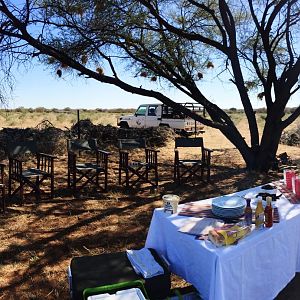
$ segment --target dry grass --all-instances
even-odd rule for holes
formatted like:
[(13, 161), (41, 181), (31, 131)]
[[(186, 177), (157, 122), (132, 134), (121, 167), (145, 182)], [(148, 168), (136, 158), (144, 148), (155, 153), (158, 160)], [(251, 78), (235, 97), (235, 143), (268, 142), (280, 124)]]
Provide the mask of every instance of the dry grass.
[[(143, 185), (127, 193), (117, 185), (117, 151), (112, 154), (109, 178), (109, 193), (99, 194), (92, 191), (84, 193), (80, 198), (74, 198), (66, 188), (66, 156), (59, 157), (56, 164), (56, 197), (52, 201), (45, 199), (38, 203), (31, 199), (27, 199), (25, 205), (21, 206), (17, 203), (8, 203), (8, 212), (0, 217), (0, 299), (68, 299), (68, 285), (66, 271), (72, 257), (80, 255), (89, 255), (135, 248), (143, 247), (154, 208), (162, 206), (161, 194), (174, 193), (179, 195), (184, 202), (211, 197), (232, 192), (277, 179), (282, 174), (272, 173), (267, 175), (254, 173), (250, 174), (245, 172), (243, 162), (238, 152), (218, 131), (208, 128), (204, 135), (205, 146), (214, 149), (212, 160), (212, 183), (194, 182), (176, 186), (172, 181), (173, 146), (175, 142), (170, 141), (167, 146), (160, 149), (159, 159), (160, 165), (160, 179), (159, 196), (152, 195), (148, 185)], [(299, 148), (280, 145), (279, 151), (286, 151), (300, 165), (300, 153)], [(173, 285), (180, 286), (186, 284), (174, 276)], [(240, 119), (239, 127), (247, 134), (245, 123)]]
[[(65, 127), (69, 128), (77, 122), (77, 110), (73, 110), (69, 109), (65, 110), (61, 110), (53, 109), (55, 110), (38, 109), (34, 110), (21, 108), (23, 109), (9, 110), (0, 110), (0, 127), (27, 128), (31, 128), (35, 127), (43, 121), (47, 120), (52, 123), (54, 127), (64, 129)], [(91, 110), (80, 110), (80, 119), (90, 119), (93, 124), (99, 124), (116, 126), (117, 121), (117, 117), (123, 114), (130, 114), (133, 112), (129, 110), (129, 111), (119, 109), (121, 110), (109, 110), (105, 111)]]

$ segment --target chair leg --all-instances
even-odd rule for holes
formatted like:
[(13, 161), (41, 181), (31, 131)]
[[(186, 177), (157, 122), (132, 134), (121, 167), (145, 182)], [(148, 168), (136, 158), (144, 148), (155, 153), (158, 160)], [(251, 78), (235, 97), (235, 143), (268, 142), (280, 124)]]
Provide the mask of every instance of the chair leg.
[(8, 195), (11, 200), (12, 188), (11, 190), (12, 181), (10, 177), (9, 176), (8, 185)]
[(53, 199), (54, 197), (54, 176), (51, 176), (50, 181), (51, 187), (51, 191), (50, 198)]
[(202, 165), (201, 170), (201, 179), (203, 182), (204, 174), (204, 168)]
[(72, 175), (73, 179), (72, 186), (73, 192), (75, 195), (76, 191), (76, 173), (73, 169), (73, 174)]
[(24, 185), (22, 180), (20, 183), (20, 202), (21, 206), (23, 206), (24, 200)]
[(97, 172), (95, 181), (96, 183), (96, 187), (99, 188), (99, 172)]
[(181, 167), (177, 166), (177, 182), (179, 186), (180, 184), (180, 168)]
[(119, 168), (119, 185), (121, 185), (121, 168)]
[(146, 166), (146, 172), (145, 177), (148, 181), (149, 177), (149, 171), (150, 171), (148, 166)]
[(207, 182), (210, 182), (210, 167), (208, 167), (207, 170)]
[(5, 193), (5, 187), (3, 184), (2, 189), (2, 209), (4, 214), (6, 210), (6, 206), (5, 199), (6, 201), (5, 196), (6, 196)]
[(155, 182), (157, 188), (158, 186), (158, 169), (156, 165), (155, 170)]
[(37, 202), (40, 201), (40, 188), (39, 181), (39, 177), (37, 177), (36, 180), (36, 185), (35, 183), (36, 189), (35, 193), (36, 197), (36, 200)]
[(177, 179), (177, 168), (175, 163), (174, 165), (174, 170), (173, 177), (175, 183)]
[(71, 185), (71, 176), (69, 168), (68, 170), (68, 178), (67, 179), (68, 189), (70, 189)]
[(127, 168), (126, 171), (126, 188), (129, 188), (129, 173)]
[(105, 174), (104, 178), (105, 176), (104, 181), (104, 191), (107, 192), (108, 178), (108, 172), (106, 168), (105, 173)]

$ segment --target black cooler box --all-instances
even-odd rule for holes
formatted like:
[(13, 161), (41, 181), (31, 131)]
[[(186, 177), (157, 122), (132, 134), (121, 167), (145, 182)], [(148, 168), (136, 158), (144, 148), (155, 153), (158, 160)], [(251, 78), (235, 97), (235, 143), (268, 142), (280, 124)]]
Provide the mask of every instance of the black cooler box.
[(148, 295), (151, 300), (157, 300), (166, 298), (169, 294), (171, 285), (170, 278), (170, 272), (166, 263), (157, 253), (154, 249), (149, 249), (155, 260), (161, 265), (164, 270), (164, 274), (146, 279), (136, 273), (131, 265), (130, 261), (128, 260), (126, 252), (108, 253), (92, 256), (75, 257), (71, 260), (70, 269), (71, 276), (70, 280), (71, 296), (73, 300), (83, 300), (83, 290), (87, 288), (92, 288), (107, 285), (130, 281), (141, 280), (144, 282), (144, 286)]

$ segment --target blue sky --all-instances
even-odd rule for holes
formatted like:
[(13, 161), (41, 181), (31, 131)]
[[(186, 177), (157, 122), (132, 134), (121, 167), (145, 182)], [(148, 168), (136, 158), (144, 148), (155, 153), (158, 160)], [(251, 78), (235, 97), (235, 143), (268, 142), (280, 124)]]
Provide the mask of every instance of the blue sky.
[[(48, 108), (58, 108), (60, 109), (68, 107), (76, 109), (84, 108), (88, 109), (101, 108), (135, 108), (141, 104), (146, 103), (153, 103), (158, 102), (154, 99), (140, 96), (125, 92), (118, 88), (113, 86), (98, 82), (92, 79), (73, 78), (72, 76), (64, 75), (60, 78), (53, 72), (43, 66), (36, 65), (26, 71), (24, 70), (15, 71), (14, 73), (16, 80), (15, 88), (11, 99), (6, 106), (8, 108), (24, 107), (29, 108), (43, 107)], [(203, 79), (200, 83), (203, 87), (204, 94), (214, 103), (218, 105), (222, 108), (242, 108), (239, 98), (232, 84), (227, 81), (222, 82), (212, 76), (206, 76), (210, 79)], [(164, 92), (177, 102), (192, 101), (176, 90), (167, 90)], [(154, 89), (158, 88), (158, 83), (145, 82), (141, 77), (136, 80), (136, 85)], [(299, 106), (300, 101), (300, 96), (298, 95), (290, 102), (289, 107)], [(254, 96), (252, 101), (254, 108), (263, 107), (263, 103)], [(131, 83), (134, 79), (129, 79)]]

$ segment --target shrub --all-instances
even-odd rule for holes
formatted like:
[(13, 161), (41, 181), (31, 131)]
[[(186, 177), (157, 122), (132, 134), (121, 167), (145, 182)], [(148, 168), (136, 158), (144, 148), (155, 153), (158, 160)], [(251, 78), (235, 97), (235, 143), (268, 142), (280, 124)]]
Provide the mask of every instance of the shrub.
[(46, 109), (43, 107), (37, 107), (36, 109), (35, 107), (35, 112), (40, 113), (44, 113)]
[(296, 129), (288, 131), (283, 132), (282, 137), (281, 135), (280, 143), (285, 144), (291, 146), (299, 146), (300, 144), (300, 124)]

